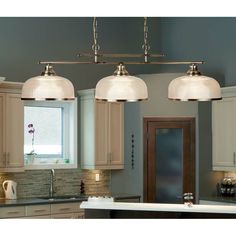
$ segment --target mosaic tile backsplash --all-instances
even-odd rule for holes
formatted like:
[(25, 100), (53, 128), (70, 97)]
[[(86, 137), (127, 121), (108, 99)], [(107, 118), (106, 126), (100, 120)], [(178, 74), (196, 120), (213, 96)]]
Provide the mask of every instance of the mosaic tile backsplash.
[[(84, 189), (86, 195), (94, 195), (98, 196), (107, 195), (110, 193), (110, 171), (87, 170), (73, 169), (66, 169), (62, 170), (55, 170), (55, 177), (54, 184), (56, 192), (54, 195), (56, 196), (65, 195), (73, 195), (80, 194), (80, 189), (81, 179), (84, 183)], [(0, 173), (0, 198), (4, 198), (4, 192), (2, 186), (3, 180), (12, 180), (17, 182), (17, 198), (24, 198), (45, 197), (49, 196), (50, 180), (50, 170), (31, 170), (27, 171), (18, 173)], [(96, 172), (100, 174), (100, 181), (96, 182), (95, 177)]]

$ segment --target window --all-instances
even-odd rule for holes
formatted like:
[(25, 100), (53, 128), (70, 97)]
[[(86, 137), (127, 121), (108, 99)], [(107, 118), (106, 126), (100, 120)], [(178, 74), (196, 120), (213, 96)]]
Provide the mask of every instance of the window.
[(26, 102), (24, 108), (24, 151), (25, 165), (26, 169), (38, 169), (61, 168), (77, 168), (77, 153), (76, 149), (77, 145), (77, 116), (76, 101), (72, 102), (43, 102), (35, 101), (33, 102)]

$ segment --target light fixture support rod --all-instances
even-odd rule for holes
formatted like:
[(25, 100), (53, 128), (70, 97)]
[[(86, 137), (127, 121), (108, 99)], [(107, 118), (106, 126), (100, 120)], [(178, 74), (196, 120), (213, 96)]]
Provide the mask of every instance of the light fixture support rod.
[[(107, 58), (143, 58), (144, 56), (144, 54), (133, 54), (125, 53), (127, 54), (109, 53), (102, 53), (104, 54), (99, 54), (96, 56)], [(94, 54), (90, 53), (78, 53), (77, 56), (80, 57), (94, 57)], [(163, 57), (166, 55), (162, 54), (148, 54), (149, 57), (157, 58), (158, 57)]]
[[(163, 64), (172, 65), (188, 65), (186, 64), (194, 65), (198, 64), (202, 64), (205, 62), (201, 61), (153, 61), (155, 60), (149, 61), (149, 58), (154, 58), (163, 57), (166, 55), (162, 54), (149, 54), (150, 46), (148, 43), (148, 32), (147, 17), (144, 17), (144, 42), (142, 46), (144, 53), (142, 54), (128, 54), (130, 53), (122, 54), (115, 54), (109, 53), (101, 54), (99, 53), (100, 47), (98, 43), (98, 28), (97, 19), (95, 16), (93, 19), (93, 43), (92, 47), (93, 53), (78, 53), (78, 57), (90, 58), (88, 60), (74, 61), (40, 61), (37, 63), (42, 64), (46, 64), (49, 66), (48, 67), (53, 65), (54, 64), (74, 65), (77, 64), (90, 64), (113, 65), (119, 65), (121, 60), (117, 61), (113, 60), (109, 61), (109, 59), (105, 60), (105, 58), (144, 58), (144, 61), (130, 61), (123, 61), (124, 64), (135, 65), (142, 65), (146, 64), (155, 65), (165, 65)], [(99, 58), (104, 58), (100, 62)]]
[[(179, 65), (198, 64), (202, 64), (205, 62), (203, 61), (151, 61), (147, 62), (139, 61), (127, 61), (122, 63), (125, 63), (123, 64), (136, 65), (143, 65), (145, 64), (156, 65), (160, 64), (161, 65), (167, 64), (172, 65)], [(120, 63), (120, 61), (96, 61), (98, 62), (90, 61), (40, 61), (37, 63), (42, 64), (72, 64), (70, 65), (77, 64), (94, 64), (111, 65), (115, 65)]]
[(143, 43), (142, 48), (144, 51), (144, 61), (147, 62), (148, 62), (148, 55), (149, 57), (148, 52), (150, 49), (150, 45), (148, 43), (148, 28), (147, 21), (147, 17), (144, 17), (144, 45)]
[(97, 19), (98, 18), (94, 17), (93, 22), (93, 34), (94, 44), (92, 45), (92, 49), (94, 52), (94, 62), (97, 63), (98, 61), (98, 59), (100, 47), (98, 43), (98, 36), (97, 23)]

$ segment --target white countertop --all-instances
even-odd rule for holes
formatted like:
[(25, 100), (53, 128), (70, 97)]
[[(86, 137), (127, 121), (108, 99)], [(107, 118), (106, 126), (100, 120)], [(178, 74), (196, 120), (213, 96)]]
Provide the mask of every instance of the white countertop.
[(227, 213), (231, 214), (236, 213), (236, 206), (232, 206), (212, 205), (193, 205), (189, 206), (185, 204), (170, 204), (148, 203), (136, 203), (104, 202), (93, 202), (85, 201), (81, 203), (80, 208), (87, 209), (93, 209), (114, 210), (127, 210), (148, 211), (152, 211), (173, 212), (191, 212), (212, 213)]

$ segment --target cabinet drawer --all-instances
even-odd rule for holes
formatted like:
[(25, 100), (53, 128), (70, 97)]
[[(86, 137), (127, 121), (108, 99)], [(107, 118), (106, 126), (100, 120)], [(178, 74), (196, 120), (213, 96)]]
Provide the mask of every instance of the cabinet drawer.
[(48, 215), (39, 215), (35, 216), (37, 215), (33, 216), (24, 217), (21, 219), (51, 219), (51, 215), (50, 214)]
[(79, 211), (81, 212), (74, 213), (76, 214), (76, 218), (79, 219), (84, 219), (85, 218), (85, 214), (84, 211)]
[(76, 218), (76, 213), (64, 213), (62, 214), (55, 214), (51, 215), (51, 218), (54, 219), (76, 219), (77, 217)]
[(64, 203), (60, 204), (51, 204), (51, 214), (55, 214), (64, 213), (76, 212), (80, 210), (79, 209), (80, 204), (78, 203)]
[(33, 205), (24, 207), (26, 208), (26, 216), (35, 216), (46, 215), (50, 214), (50, 205), (44, 204), (46, 205)]
[(74, 212), (72, 213), (67, 213), (59, 214), (55, 214), (51, 215), (51, 218), (54, 219), (83, 219), (84, 217), (84, 213)]
[(24, 217), (25, 215), (25, 207), (23, 206), (19, 206), (17, 207), (1, 207), (0, 210), (0, 218), (13, 218)]

